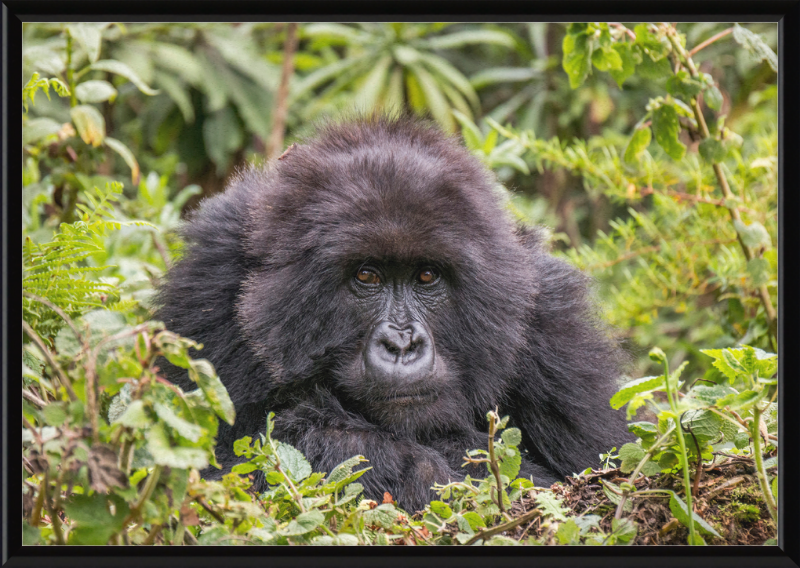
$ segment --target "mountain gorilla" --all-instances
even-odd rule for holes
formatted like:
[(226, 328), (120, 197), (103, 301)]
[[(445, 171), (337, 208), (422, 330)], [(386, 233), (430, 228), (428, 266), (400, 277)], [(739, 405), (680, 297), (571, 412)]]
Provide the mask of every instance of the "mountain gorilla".
[[(158, 317), (172, 330), (204, 344), (201, 355), (213, 362), (238, 412), (234, 427), (221, 424), (216, 458), (226, 469), (241, 460), (232, 453), (233, 440), (264, 431), (267, 411), (276, 411), (274, 437), (303, 451), (316, 471), (328, 471), (352, 455), (363, 454), (375, 469), (361, 478), (367, 497), (381, 497), (386, 490), (407, 510), (419, 509), (433, 497), (431, 485), (464, 478), (464, 450), (487, 447), (486, 412), (497, 407), (522, 431), (522, 474), (542, 486), (598, 463), (598, 454), (629, 439), (623, 417), (608, 406), (624, 356), (599, 320), (587, 294), (587, 278), (569, 265), (548, 255), (542, 232), (516, 226), (504, 207), (493, 177), (464, 147), (426, 123), (407, 118), (373, 117), (326, 125), (315, 138), (293, 148), (265, 169), (251, 169), (237, 176), (225, 193), (204, 201), (185, 230), (186, 254), (169, 273), (160, 289)], [(183, 388), (194, 386), (183, 372), (163, 362), (168, 377)], [(222, 475), (216, 470), (205, 470), (207, 477)], [(470, 472), (485, 477), (482, 466)]]

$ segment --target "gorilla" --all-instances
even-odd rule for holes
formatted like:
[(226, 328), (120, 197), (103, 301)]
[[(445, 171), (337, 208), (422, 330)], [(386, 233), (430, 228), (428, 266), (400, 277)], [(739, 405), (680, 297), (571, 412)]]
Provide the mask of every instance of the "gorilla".
[[(171, 330), (204, 344), (200, 355), (213, 362), (238, 412), (234, 427), (221, 423), (216, 453), (223, 470), (205, 470), (206, 478), (215, 478), (241, 460), (231, 452), (234, 440), (264, 432), (267, 412), (276, 412), (274, 437), (303, 451), (316, 471), (328, 471), (352, 455), (363, 454), (374, 468), (361, 478), (367, 496), (379, 499), (386, 490), (407, 510), (420, 509), (434, 497), (431, 485), (464, 478), (465, 472), (484, 477), (483, 466), (461, 467), (466, 449), (487, 448), (486, 412), (497, 407), (522, 433), (522, 475), (543, 486), (598, 463), (598, 454), (630, 439), (622, 414), (612, 411), (608, 403), (627, 357), (599, 318), (590, 296), (586, 275), (548, 253), (544, 232), (515, 225), (492, 176), (463, 146), (425, 121), (403, 117), (374, 116), (328, 123), (311, 139), (290, 149), (267, 167), (240, 172), (223, 194), (204, 200), (184, 230), (185, 252), (159, 286), (157, 316)], [(162, 362), (169, 379), (186, 389), (195, 386), (181, 370)], [(262, 476), (256, 488), (266, 487)]]

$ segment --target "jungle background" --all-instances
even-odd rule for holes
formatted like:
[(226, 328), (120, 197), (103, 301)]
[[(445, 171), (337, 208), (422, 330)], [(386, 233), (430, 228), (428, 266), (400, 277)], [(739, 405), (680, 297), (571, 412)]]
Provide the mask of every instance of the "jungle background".
[[(23, 531), (26, 544), (611, 544), (708, 543), (774, 544), (777, 503), (777, 130), (777, 28), (774, 24), (648, 23), (509, 24), (383, 23), (104, 24), (25, 24), (23, 45), (24, 427)], [(239, 442), (236, 450), (250, 460), (219, 482), (202, 481), (196, 471), (214, 462), (213, 449), (218, 420), (233, 421), (233, 407), (211, 365), (186, 353), (193, 344), (150, 320), (150, 301), (158, 279), (182, 251), (177, 229), (202, 198), (223, 191), (231, 174), (250, 163), (267, 163), (328, 117), (378, 110), (402, 110), (428, 117), (455, 135), (495, 173), (510, 210), (521, 222), (549, 227), (554, 252), (593, 276), (604, 316), (622, 336), (635, 362), (611, 405), (626, 410), (638, 442), (613, 449), (555, 488), (538, 488), (518, 474), (518, 433), (487, 408), (494, 452), (473, 452), (465, 459), (486, 461), (488, 477), (439, 487), (441, 498), (421, 512), (399, 510), (388, 493), (381, 504), (361, 498), (358, 477), (369, 474), (364, 457), (355, 456), (331, 472), (313, 472), (301, 453), (269, 436)], [(186, 394), (160, 378), (155, 360), (160, 355), (187, 369), (200, 388)], [(265, 471), (271, 490), (256, 495), (247, 476)]]

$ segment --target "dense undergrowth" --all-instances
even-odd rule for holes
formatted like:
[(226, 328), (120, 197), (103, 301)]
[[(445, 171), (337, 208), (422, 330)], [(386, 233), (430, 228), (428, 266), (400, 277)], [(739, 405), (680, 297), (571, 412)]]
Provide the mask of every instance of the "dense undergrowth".
[[(234, 407), (209, 361), (189, 358), (190, 338), (180, 338), (149, 318), (148, 302), (156, 281), (182, 247), (175, 233), (183, 208), (202, 190), (182, 173), (184, 147), (172, 148), (169, 132), (201, 126), (206, 152), (221, 171), (251, 136), (254, 144), (270, 130), (253, 117), (254, 84), (271, 94), (270, 64), (281, 51), (266, 39), (264, 57), (255, 56), (257, 40), (289, 33), (279, 28), (141, 27), (101, 24), (40, 25), (26, 28), (24, 218), (23, 375), (23, 535), (25, 544), (231, 544), (494, 545), (775, 544), (778, 500), (777, 455), (777, 150), (775, 54), (760, 36), (737, 24), (710, 36), (714, 28), (592, 23), (560, 28), (562, 59), (539, 66), (536, 27), (530, 27), (530, 44), (513, 29), (488, 26), (451, 31), (444, 27), (310, 25), (302, 34), (289, 126), (341, 107), (340, 94), (357, 95), (377, 108), (396, 95), (395, 77), (401, 77), (413, 111), (435, 103), (434, 118), (460, 130), (465, 142), (509, 187), (533, 175), (564, 171), (581, 177), (583, 198), (613, 203), (618, 213), (591, 243), (578, 244), (568, 226), (552, 235), (569, 260), (596, 277), (607, 318), (628, 336), (637, 360), (636, 378), (627, 378), (609, 404), (626, 412), (637, 441), (611, 450), (563, 482), (547, 488), (518, 477), (520, 432), (494, 409), (486, 409), (490, 451), (469, 451), (464, 461), (486, 463), (486, 476), (434, 487), (439, 496), (422, 511), (401, 511), (387, 492), (381, 503), (363, 498), (359, 477), (371, 475), (368, 459), (355, 455), (329, 472), (314, 472), (301, 452), (271, 437), (271, 417), (261, 439), (240, 439), (233, 449), (247, 460), (219, 481), (203, 481), (197, 471), (215, 463), (214, 448), (219, 420), (234, 422)], [(524, 88), (478, 120), (480, 100), (500, 97), (499, 83), (537, 78), (544, 72), (581, 102), (584, 90), (609, 93), (605, 75), (621, 86), (619, 126), (579, 139), (536, 134)], [(466, 77), (456, 68), (481, 41), (490, 57), (512, 47), (534, 64)], [(508, 191), (508, 207), (524, 222), (545, 222), (557, 213), (538, 197)], [(369, 72), (359, 53), (384, 33), (396, 33), (393, 56)], [(694, 60), (731, 39), (725, 49), (744, 70), (733, 81), (708, 61)], [(220, 98), (200, 83), (204, 64), (245, 86)], [(159, 356), (187, 370), (198, 389), (186, 393), (160, 376)], [(149, 78), (122, 55), (127, 44), (151, 54)], [(173, 109), (163, 117), (149, 99), (167, 96)], [(265, 476), (270, 488), (261, 494), (251, 488), (254, 475)], [(241, 43), (253, 64), (230, 56)], [(187, 46), (192, 33), (208, 40), (193, 51)], [(161, 66), (181, 69), (171, 83)], [(125, 124), (142, 126), (150, 145)], [(450, 64), (443, 56), (461, 48)]]

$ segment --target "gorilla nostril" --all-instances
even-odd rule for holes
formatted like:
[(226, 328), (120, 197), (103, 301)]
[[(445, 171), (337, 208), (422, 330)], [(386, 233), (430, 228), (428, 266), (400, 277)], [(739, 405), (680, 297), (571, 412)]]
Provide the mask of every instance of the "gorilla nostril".
[(434, 348), (426, 329), (421, 325), (414, 322), (401, 328), (395, 324), (384, 322), (376, 327), (365, 353), (365, 361), (368, 371), (374, 378), (392, 380), (401, 379), (405, 381), (426, 376), (433, 370), (435, 357)]

